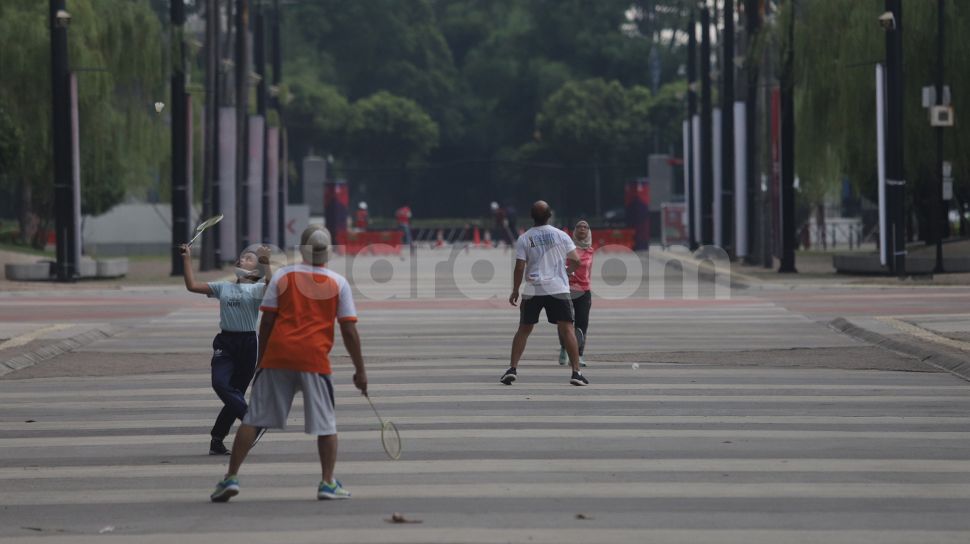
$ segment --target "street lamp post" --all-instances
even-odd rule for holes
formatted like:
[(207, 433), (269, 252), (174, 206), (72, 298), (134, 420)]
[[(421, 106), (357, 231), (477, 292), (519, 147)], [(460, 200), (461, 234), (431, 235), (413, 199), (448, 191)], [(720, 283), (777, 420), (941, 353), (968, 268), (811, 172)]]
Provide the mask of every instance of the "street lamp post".
[(886, 31), (887, 128), (886, 133), (886, 174), (887, 214), (892, 231), (887, 234), (887, 242), (891, 250), (888, 261), (892, 264), (892, 271), (900, 277), (905, 277), (906, 240), (905, 235), (905, 187), (903, 153), (903, 66), (901, 0), (885, 0), (886, 14), (890, 16), (884, 24)]
[(56, 252), (55, 278), (59, 281), (70, 282), (76, 280), (79, 274), (78, 251), (76, 236), (77, 225), (74, 218), (75, 198), (72, 182), (73, 164), (72, 145), (70, 78), (68, 59), (67, 28), (70, 22), (65, 0), (50, 0), (52, 106), (52, 118)]
[[(938, 216), (932, 220), (936, 225), (936, 255), (934, 273), (944, 273), (943, 248), (943, 238), (946, 233), (946, 226), (948, 211), (944, 197), (944, 179), (947, 174), (944, 170), (943, 149), (943, 126), (936, 126), (937, 165), (939, 176), (939, 183), (937, 189), (937, 206)], [(944, 16), (945, 0), (938, 0), (937, 62), (936, 85), (936, 105), (943, 105), (944, 71), (944, 39), (945, 21)]]
[(795, 240), (794, 169), (795, 134), (794, 93), (794, 30), (795, 8), (794, 0), (789, 0), (788, 43), (782, 74), (781, 91), (781, 108), (782, 112), (781, 129), (781, 165), (782, 169), (781, 192), (782, 202), (781, 223), (781, 257), (778, 273), (795, 273)]
[[(206, 0), (206, 87), (204, 147), (203, 216), (207, 217), (220, 213), (219, 160), (219, 96), (221, 56), (219, 36), (221, 24), (219, 4), (218, 0)], [(219, 248), (220, 238), (218, 229), (209, 229), (203, 235), (203, 249), (200, 261), (200, 270), (206, 270), (221, 267), (222, 262)]]
[(688, 26), (687, 74), (688, 78), (687, 99), (687, 143), (688, 155), (684, 174), (685, 184), (685, 191), (687, 206), (686, 212), (689, 219), (688, 224), (688, 237), (690, 250), (695, 250), (698, 246), (698, 240), (699, 234), (696, 230), (695, 209), (695, 201), (700, 197), (694, 189), (695, 183), (694, 177), (695, 165), (698, 158), (698, 151), (694, 145), (694, 126), (693, 119), (697, 113), (696, 72), (696, 51), (697, 47), (695, 10), (691, 9)]
[(236, 0), (235, 67), (237, 133), (236, 172), (236, 199), (237, 203), (236, 240), (239, 245), (231, 250), (222, 247), (224, 252), (228, 250), (234, 256), (243, 248), (249, 246), (248, 162), (249, 139), (248, 122), (248, 91), (250, 66), (248, 52), (249, 0)]
[(701, 220), (700, 245), (713, 245), (713, 177), (713, 166), (712, 162), (713, 154), (711, 75), (711, 28), (710, 15), (706, 5), (700, 5), (700, 12), (701, 32), (702, 30), (700, 61), (701, 95), (700, 134), (701, 188), (699, 196), (701, 207)]
[(174, 248), (188, 242), (189, 198), (187, 190), (187, 115), (185, 85), (184, 25), (185, 15), (183, 0), (171, 0), (170, 5), (171, 33), (173, 51), (171, 83), (171, 125), (172, 169), (171, 175), (172, 235), (171, 276), (182, 275), (184, 271), (183, 260)]
[(724, 23), (722, 35), (723, 41), (721, 69), (722, 75), (721, 106), (721, 171), (722, 180), (721, 194), (714, 197), (721, 199), (721, 243), (732, 257), (736, 256), (738, 241), (732, 239), (734, 232), (734, 221), (742, 219), (734, 217), (735, 154), (734, 141), (734, 71), (735, 67), (734, 58), (735, 54), (734, 39), (734, 7), (733, 0), (723, 0), (723, 17)]
[(266, 117), (267, 111), (266, 56), (264, 35), (265, 31), (264, 8), (262, 1), (258, 1), (255, 6), (254, 27), (254, 43), (253, 47), (256, 72), (259, 76), (256, 93), (257, 103), (257, 114), (263, 118), (262, 152), (263, 157), (260, 175), (261, 183), (260, 191), (261, 197), (260, 203), (261, 209), (260, 242), (269, 242), (269, 233), (270, 229), (269, 218), (269, 183), (268, 176), (269, 162), (268, 155), (270, 151), (268, 143), (268, 133), (269, 123)]
[(273, 73), (272, 80), (273, 87), (276, 91), (272, 98), (272, 104), (277, 113), (280, 133), (277, 149), (271, 152), (278, 153), (279, 159), (277, 190), (277, 232), (278, 238), (276, 242), (279, 247), (285, 247), (285, 220), (286, 198), (287, 163), (285, 139), (286, 135), (283, 120), (281, 103), (279, 94), (282, 75), (282, 55), (280, 41), (280, 20), (281, 16), (279, 0), (274, 0), (274, 14), (271, 40)]

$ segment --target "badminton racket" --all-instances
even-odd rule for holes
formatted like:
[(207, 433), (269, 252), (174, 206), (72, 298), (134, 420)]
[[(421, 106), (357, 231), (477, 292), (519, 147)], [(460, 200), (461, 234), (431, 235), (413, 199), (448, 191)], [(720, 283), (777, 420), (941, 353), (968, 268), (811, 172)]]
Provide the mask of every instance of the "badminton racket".
[(384, 449), (389, 458), (396, 460), (400, 458), (401, 454), (401, 439), (397, 428), (393, 422), (383, 420), (372, 401), (366, 393), (364, 395), (379, 421), (381, 425), (381, 442)]

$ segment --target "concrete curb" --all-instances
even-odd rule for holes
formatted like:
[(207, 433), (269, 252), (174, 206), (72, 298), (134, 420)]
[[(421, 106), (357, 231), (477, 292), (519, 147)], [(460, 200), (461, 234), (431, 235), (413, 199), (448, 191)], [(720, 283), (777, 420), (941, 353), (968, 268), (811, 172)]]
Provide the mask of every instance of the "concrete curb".
[(661, 249), (651, 249), (646, 254), (648, 258), (658, 258), (665, 261), (679, 261), (684, 268), (690, 268), (696, 273), (703, 273), (712, 275), (715, 282), (719, 282), (727, 287), (744, 289), (753, 287), (755, 283), (760, 283), (759, 279), (744, 274), (734, 270), (734, 263), (730, 263), (727, 272), (719, 271), (706, 260), (699, 259), (692, 253), (679, 253)]
[(970, 361), (920, 343), (897, 340), (855, 325), (845, 318), (839, 317), (828, 323), (829, 327), (849, 336), (891, 351), (915, 357), (924, 363), (937, 369), (951, 373), (964, 380), (970, 381)]
[(23, 353), (6, 361), (0, 361), (0, 376), (25, 368), (31, 367), (40, 362), (48, 360), (75, 349), (114, 335), (119, 331), (108, 326), (104, 326), (61, 340), (33, 351)]

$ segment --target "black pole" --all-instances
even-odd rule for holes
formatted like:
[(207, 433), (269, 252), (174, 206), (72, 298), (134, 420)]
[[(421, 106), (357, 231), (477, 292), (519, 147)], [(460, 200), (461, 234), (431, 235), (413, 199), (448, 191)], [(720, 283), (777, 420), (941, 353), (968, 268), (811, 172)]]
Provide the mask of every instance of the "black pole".
[(713, 184), (712, 145), (713, 139), (712, 128), (711, 63), (711, 30), (710, 15), (706, 6), (700, 6), (702, 38), (701, 43), (700, 73), (701, 83), (700, 153), (701, 169), (701, 186), (699, 195), (701, 207), (701, 222), (700, 245), (713, 245)]
[[(220, 14), (217, 0), (206, 0), (206, 91), (204, 136), (203, 218), (219, 214), (218, 167), (219, 100), (218, 84), (220, 65), (219, 39)], [(218, 266), (218, 229), (209, 229), (203, 234), (200, 270), (210, 270)]]
[(687, 144), (689, 159), (685, 173), (685, 194), (690, 207), (687, 211), (688, 223), (688, 236), (690, 249), (695, 250), (698, 246), (698, 234), (695, 229), (694, 202), (700, 196), (694, 193), (694, 166), (698, 158), (698, 150), (694, 148), (693, 134), (694, 134), (693, 120), (697, 112), (697, 100), (696, 85), (697, 75), (696, 58), (697, 50), (695, 10), (691, 9), (688, 26), (688, 45), (687, 72), (688, 78), (687, 103), (687, 112), (688, 140)]
[(892, 229), (887, 238), (892, 250), (890, 256), (893, 264), (892, 271), (900, 277), (905, 277), (906, 242), (905, 237), (905, 187), (903, 153), (903, 70), (901, 0), (886, 0), (885, 5), (886, 11), (891, 12), (895, 22), (894, 27), (886, 32), (886, 44), (887, 112), (886, 156), (887, 212)]
[[(185, 85), (184, 27), (185, 15), (183, 0), (170, 0), (171, 35), (173, 56), (172, 60), (171, 91), (171, 134), (172, 170), (171, 174), (172, 238), (173, 248), (188, 242), (188, 224), (189, 220), (187, 186), (187, 115)], [(171, 276), (183, 275), (183, 261), (178, 252), (172, 249)]]
[(794, 0), (789, 0), (788, 42), (782, 71), (781, 94), (781, 167), (782, 171), (781, 188), (782, 205), (781, 222), (781, 235), (782, 249), (779, 273), (795, 273), (795, 241), (794, 168), (794, 139), (795, 135), (794, 126), (795, 121), (794, 108), (794, 31), (795, 8)]
[(263, 153), (262, 169), (260, 173), (261, 185), (261, 223), (260, 228), (261, 236), (260, 241), (269, 243), (269, 191), (268, 170), (269, 164), (268, 157), (269, 149), (267, 137), (268, 133), (267, 104), (267, 78), (264, 35), (265, 27), (263, 2), (257, 2), (255, 7), (254, 28), (254, 50), (256, 70), (259, 77), (257, 88), (257, 114), (263, 118), (262, 155)]
[(52, 126), (54, 173), (54, 201), (56, 244), (56, 255), (55, 276), (58, 281), (69, 282), (75, 281), (78, 276), (78, 264), (75, 260), (76, 252), (75, 233), (76, 227), (73, 216), (74, 196), (72, 181), (73, 165), (72, 144), (70, 78), (68, 57), (67, 28), (70, 19), (66, 11), (66, 0), (50, 0), (52, 109)]
[[(943, 166), (944, 141), (943, 127), (937, 126), (936, 131), (937, 165), (939, 176), (939, 183), (937, 189), (937, 217), (930, 221), (935, 222), (936, 242), (936, 261), (933, 273), (944, 273), (943, 250), (943, 239), (946, 234), (946, 225), (948, 213), (948, 208), (944, 199), (943, 190), (944, 177)], [(945, 27), (944, 18), (945, 0), (938, 0), (938, 22), (936, 92), (936, 105), (943, 105), (944, 69), (944, 33)]]
[(237, 213), (236, 230), (238, 246), (232, 250), (233, 256), (241, 250), (249, 245), (249, 225), (248, 216), (249, 210), (248, 193), (249, 189), (248, 176), (249, 149), (248, 112), (249, 63), (248, 54), (248, 0), (237, 0), (236, 18), (235, 65), (237, 136), (236, 169), (236, 204)]
[(736, 244), (733, 240), (734, 236), (734, 170), (735, 166), (734, 147), (734, 72), (735, 68), (734, 59), (735, 54), (734, 39), (734, 0), (724, 0), (723, 11), (723, 30), (722, 34), (723, 44), (721, 69), (722, 75), (721, 108), (721, 164), (722, 176), (721, 215), (722, 244), (732, 258), (736, 255)]
[(760, 51), (756, 50), (756, 42), (761, 24), (759, 0), (744, 0), (746, 21), (745, 29), (747, 60), (745, 64), (747, 89), (745, 115), (746, 163), (747, 180), (736, 180), (736, 183), (747, 183), (747, 218), (735, 218), (739, 221), (746, 220), (748, 227), (748, 253), (745, 260), (749, 264), (758, 264), (757, 251), (756, 251), (758, 235), (759, 201), (760, 189), (757, 147), (758, 140), (757, 133), (758, 84), (760, 69)]
[(283, 112), (279, 96), (282, 73), (282, 56), (280, 38), (280, 24), (281, 14), (278, 0), (274, 0), (274, 14), (272, 34), (272, 45), (273, 85), (276, 90), (271, 100), (273, 107), (276, 111), (279, 124), (279, 132), (278, 149), (271, 151), (278, 154), (278, 164), (277, 203), (278, 207), (277, 220), (278, 247), (285, 248), (285, 231), (286, 189), (284, 185), (287, 178), (284, 169), (288, 167), (285, 155), (285, 129), (283, 123)]

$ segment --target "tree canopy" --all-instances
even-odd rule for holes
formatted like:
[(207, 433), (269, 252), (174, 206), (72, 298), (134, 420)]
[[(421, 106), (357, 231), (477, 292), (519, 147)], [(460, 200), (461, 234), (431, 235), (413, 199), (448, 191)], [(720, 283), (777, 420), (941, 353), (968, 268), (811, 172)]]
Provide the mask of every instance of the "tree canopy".
[[(78, 89), (82, 192), (82, 213), (102, 213), (121, 200), (127, 191), (150, 186), (167, 160), (168, 132), (154, 113), (151, 103), (163, 96), (165, 73), (160, 22), (145, 1), (120, 3), (109, 0), (71, 0), (72, 23), (69, 30), (70, 65), (77, 75)], [(13, 138), (7, 130), (0, 149), (3, 172), (0, 179), (3, 190), (17, 198), (23, 228), (31, 211), (43, 226), (51, 219), (53, 208), (53, 181), (51, 123), (50, 44), (47, 3), (30, 0), (11, 0), (0, 5), (0, 72), (5, 75), (0, 90), (0, 123), (11, 127)]]

